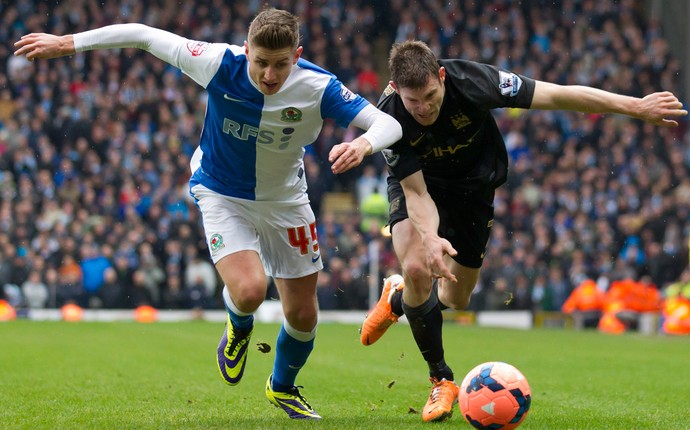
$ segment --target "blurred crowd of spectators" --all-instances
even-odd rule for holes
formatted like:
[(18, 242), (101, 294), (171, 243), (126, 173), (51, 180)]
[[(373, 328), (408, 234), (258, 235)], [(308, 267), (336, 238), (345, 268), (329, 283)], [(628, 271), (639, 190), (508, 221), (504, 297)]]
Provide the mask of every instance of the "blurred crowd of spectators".
[[(210, 262), (198, 213), (188, 193), (189, 159), (197, 143), (205, 107), (205, 92), (182, 73), (147, 53), (133, 49), (93, 51), (68, 58), (31, 62), (12, 55), (14, 41), (28, 32), (72, 33), (114, 23), (141, 22), (193, 39), (243, 44), (248, 24), (263, 3), (256, 1), (201, 1), (69, 0), (56, 2), (27, 1), (0, 5), (0, 104), (0, 295), (19, 307), (55, 307), (71, 301), (86, 307), (128, 308), (147, 303), (160, 308), (219, 308), (221, 284)], [(495, 111), (512, 159), (509, 182), (497, 191), (495, 223), (479, 286), (471, 304), (472, 309), (559, 309), (569, 292), (586, 278), (597, 279), (603, 288), (617, 278), (645, 279), (660, 288), (675, 280), (688, 263), (687, 239), (690, 228), (690, 139), (686, 122), (674, 130), (659, 129), (621, 116), (510, 110)], [(639, 97), (663, 89), (682, 94), (678, 61), (670, 53), (658, 23), (645, 20), (634, 1), (565, 0), (544, 2), (403, 0), (337, 1), (284, 0), (270, 3), (301, 16), (305, 58), (333, 72), (353, 90), (375, 103), (387, 81), (386, 60), (392, 42), (414, 37), (426, 41), (440, 57), (457, 57), (494, 64), (524, 75), (561, 84), (584, 84)], [(357, 171), (335, 177), (328, 168), (327, 155), (332, 146), (360, 132), (327, 124), (305, 158), (310, 197), (319, 222), (319, 239), (326, 267), (318, 282), (321, 309), (367, 309), (371, 242), (378, 244), (380, 276), (400, 270), (388, 239), (380, 235), (385, 219), (385, 165), (381, 156), (370, 157)], [(338, 216), (321, 203), (329, 192), (350, 193), (357, 205), (348, 216)]]

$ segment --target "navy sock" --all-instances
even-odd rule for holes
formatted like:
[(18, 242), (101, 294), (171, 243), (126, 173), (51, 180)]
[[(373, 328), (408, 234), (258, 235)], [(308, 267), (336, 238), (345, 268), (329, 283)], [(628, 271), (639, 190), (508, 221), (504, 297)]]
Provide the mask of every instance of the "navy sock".
[[(402, 290), (400, 290), (395, 292), (391, 299), (391, 305), (393, 313), (398, 316), (403, 316), (404, 312), (402, 305)], [(438, 279), (434, 279), (432, 285), (432, 293), (438, 298)], [(438, 303), (441, 310), (449, 309), (449, 307), (444, 304), (438, 299)]]
[(438, 299), (439, 306), (442, 311), (450, 308), (447, 306), (441, 302), (440, 298), (438, 296), (438, 279), (434, 278), (432, 285), (432, 294), (436, 295)]
[(411, 307), (402, 302), (402, 306), (405, 314), (408, 320), (416, 343), (423, 357), (429, 366), (430, 376), (442, 379), (453, 380), (453, 375), (452, 371), (445, 362), (442, 335), (442, 329), (443, 319), (437, 296), (432, 293), (427, 301), (417, 307)]
[(404, 312), (402, 304), (402, 290), (399, 290), (395, 292), (391, 298), (391, 308), (393, 313), (398, 316), (403, 316)]

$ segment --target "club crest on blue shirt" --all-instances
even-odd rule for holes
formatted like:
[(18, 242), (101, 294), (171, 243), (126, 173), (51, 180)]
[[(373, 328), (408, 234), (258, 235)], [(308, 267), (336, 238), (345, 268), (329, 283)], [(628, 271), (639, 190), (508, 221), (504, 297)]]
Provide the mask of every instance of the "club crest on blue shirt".
[(296, 122), (302, 120), (302, 111), (294, 107), (289, 107), (282, 110), (281, 115), (281, 121), (288, 122)]

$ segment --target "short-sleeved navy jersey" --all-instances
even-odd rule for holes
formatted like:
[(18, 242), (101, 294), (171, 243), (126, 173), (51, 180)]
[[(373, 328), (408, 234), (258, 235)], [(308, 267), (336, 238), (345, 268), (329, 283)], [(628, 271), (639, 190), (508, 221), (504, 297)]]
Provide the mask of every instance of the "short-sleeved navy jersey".
[(535, 80), (489, 65), (463, 60), (438, 60), (446, 70), (445, 95), (438, 119), (431, 126), (422, 126), (407, 112), (400, 97), (389, 84), (376, 107), (396, 118), (402, 126), (403, 134), (402, 139), (383, 152), (394, 177), (400, 180), (422, 169), (426, 184), (440, 189), (465, 188), (479, 188), (490, 184), (495, 188), (505, 182), (507, 174), (508, 159), (504, 141), (490, 110), (508, 107), (529, 108), (534, 94)]

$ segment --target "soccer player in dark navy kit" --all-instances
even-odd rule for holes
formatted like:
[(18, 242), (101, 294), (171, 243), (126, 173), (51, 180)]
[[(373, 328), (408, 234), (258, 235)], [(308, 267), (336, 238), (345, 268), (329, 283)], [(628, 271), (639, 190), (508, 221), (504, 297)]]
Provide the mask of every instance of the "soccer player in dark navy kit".
[(507, 180), (508, 160), (505, 144), (490, 110), (495, 108), (556, 109), (593, 113), (617, 113), (637, 118), (659, 126), (670, 127), (679, 125), (670, 118), (687, 115), (678, 99), (669, 92), (654, 93), (642, 98), (624, 96), (585, 86), (563, 86), (539, 81), (488, 65), (458, 59), (438, 60), (424, 42), (408, 41), (393, 46), (389, 60), (391, 81), (379, 101), (378, 108), (396, 118), (403, 127), (403, 137), (383, 152), (391, 172), (388, 184), (392, 241), (403, 271), (402, 276), (394, 275), (385, 280), (381, 298), (362, 325), (361, 341), (365, 346), (376, 342), (403, 312), (409, 321), (413, 336), (428, 366), (433, 387), (422, 414), (423, 421), (441, 421), (450, 417), (458, 392), (453, 372), (445, 362), (442, 339), (442, 308), (465, 309), (479, 276), (493, 220), (493, 191)]

